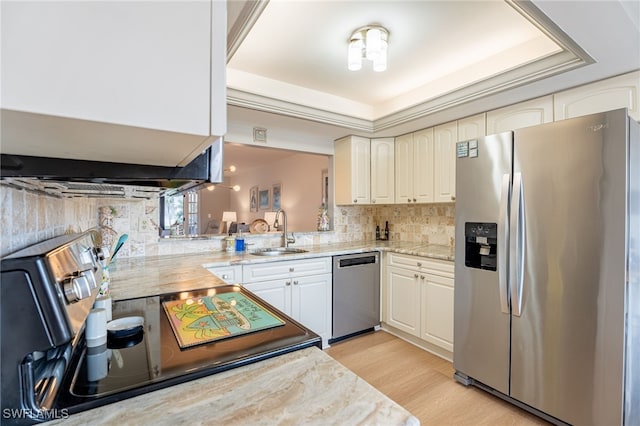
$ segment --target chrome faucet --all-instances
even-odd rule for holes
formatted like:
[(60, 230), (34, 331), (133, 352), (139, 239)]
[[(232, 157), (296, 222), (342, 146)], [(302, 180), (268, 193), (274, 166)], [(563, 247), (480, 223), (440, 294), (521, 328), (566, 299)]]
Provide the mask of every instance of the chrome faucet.
[(274, 222), (274, 226), (277, 230), (279, 227), (279, 223), (278, 219), (281, 213), (283, 218), (282, 223), (283, 232), (282, 237), (282, 247), (288, 247), (289, 244), (295, 243), (295, 238), (292, 232), (291, 237), (287, 237), (287, 219), (286, 212), (281, 209), (277, 209)]

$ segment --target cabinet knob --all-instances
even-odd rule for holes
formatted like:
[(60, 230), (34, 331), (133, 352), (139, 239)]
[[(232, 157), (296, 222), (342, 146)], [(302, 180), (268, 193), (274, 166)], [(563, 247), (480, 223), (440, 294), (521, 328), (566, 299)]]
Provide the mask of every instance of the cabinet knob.
[(452, 202), (453, 201), (457, 200), (456, 199), (456, 198), (453, 194), (451, 197)]
[(407, 201), (409, 204), (411, 201), (410, 197)]
[(357, 199), (354, 199), (354, 203), (357, 203)]
[(294, 281), (293, 282), (294, 285), (298, 285), (298, 281), (296, 280)]
[(228, 274), (222, 274), (222, 279), (226, 280), (227, 279), (229, 278)]
[(286, 281), (285, 284), (286, 286), (290, 286), (291, 285), (291, 281)]
[(418, 201), (414, 198), (413, 201), (414, 202)]
[(294, 267), (290, 267), (289, 270), (289, 272), (294, 272)]
[(422, 266), (422, 263), (421, 262), (417, 262), (417, 266), (420, 267)]
[(424, 274), (423, 276), (422, 274), (420, 277), (421, 280), (424, 280), (425, 278)]
[(414, 278), (416, 278), (416, 279), (420, 276), (417, 274), (418, 273), (414, 274)]
[(375, 203), (376, 202), (375, 198), (373, 201), (372, 199), (372, 203)]

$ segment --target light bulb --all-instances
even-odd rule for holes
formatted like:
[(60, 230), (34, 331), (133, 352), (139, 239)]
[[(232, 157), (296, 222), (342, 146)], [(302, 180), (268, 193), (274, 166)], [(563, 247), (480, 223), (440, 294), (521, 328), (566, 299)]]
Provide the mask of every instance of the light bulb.
[(232, 188), (234, 191), (239, 192), (241, 188), (240, 187), (239, 185), (234, 185)]
[(387, 43), (384, 39), (381, 42), (381, 48), (378, 57), (373, 60), (373, 70), (376, 72), (381, 72), (387, 70)]
[(229, 167), (229, 171), (231, 172), (235, 172), (236, 170), (236, 166), (234, 165), (230, 165)]
[(215, 189), (215, 185), (209, 185), (205, 188), (209, 191), (214, 191)]
[(382, 41), (382, 34), (379, 28), (370, 28), (366, 33), (366, 58), (370, 60), (375, 60), (380, 54), (381, 47)]
[(361, 69), (362, 65), (362, 39), (353, 39), (349, 42), (348, 59), (348, 69), (352, 71), (356, 71)]

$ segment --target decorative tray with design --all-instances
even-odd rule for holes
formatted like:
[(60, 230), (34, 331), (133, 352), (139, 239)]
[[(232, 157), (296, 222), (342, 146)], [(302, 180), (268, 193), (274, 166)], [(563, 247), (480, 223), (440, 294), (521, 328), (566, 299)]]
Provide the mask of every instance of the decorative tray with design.
[(185, 348), (215, 341), (284, 325), (284, 321), (276, 315), (260, 304), (239, 292), (227, 292), (217, 294), (184, 299), (163, 301), (162, 303), (176, 338), (181, 348)]

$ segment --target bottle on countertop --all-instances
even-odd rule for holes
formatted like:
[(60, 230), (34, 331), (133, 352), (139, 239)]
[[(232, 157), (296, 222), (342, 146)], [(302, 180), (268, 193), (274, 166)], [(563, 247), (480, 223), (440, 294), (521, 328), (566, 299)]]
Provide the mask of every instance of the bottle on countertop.
[(380, 240), (380, 229), (379, 225), (376, 225), (375, 234), (375, 238), (376, 240)]
[(384, 239), (386, 240), (389, 240), (389, 225), (387, 220), (385, 223), (384, 235)]
[(245, 242), (244, 237), (241, 230), (237, 234), (235, 241), (235, 251), (238, 252), (243, 252), (245, 249)]
[(225, 237), (226, 246), (225, 248), (228, 253), (233, 253), (235, 250), (235, 239), (230, 232), (226, 238)]

